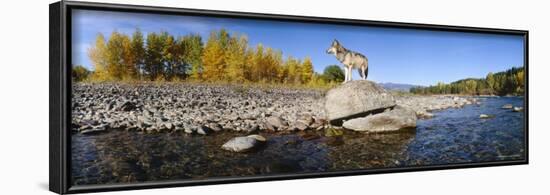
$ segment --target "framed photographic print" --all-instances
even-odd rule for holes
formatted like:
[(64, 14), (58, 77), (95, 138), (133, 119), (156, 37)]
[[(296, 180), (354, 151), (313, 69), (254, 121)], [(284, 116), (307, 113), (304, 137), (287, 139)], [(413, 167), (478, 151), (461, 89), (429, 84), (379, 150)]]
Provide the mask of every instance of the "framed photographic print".
[(50, 5), (50, 190), (57, 193), (73, 193), (290, 179), (523, 164), (528, 162), (528, 31), (497, 29), (266, 14), (63, 1)]

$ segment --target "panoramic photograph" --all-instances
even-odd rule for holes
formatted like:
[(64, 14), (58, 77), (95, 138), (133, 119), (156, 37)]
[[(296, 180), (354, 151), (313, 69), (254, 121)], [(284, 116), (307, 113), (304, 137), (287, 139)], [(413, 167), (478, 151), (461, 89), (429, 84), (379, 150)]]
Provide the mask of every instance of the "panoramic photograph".
[(526, 77), (523, 36), (498, 34), (444, 31), (391, 27), (346, 25), (272, 20), (104, 11), (73, 9), (71, 16), (71, 70), (70, 182), (71, 186), (195, 180), (348, 171), (423, 167), (521, 160), (526, 159), (525, 104)]

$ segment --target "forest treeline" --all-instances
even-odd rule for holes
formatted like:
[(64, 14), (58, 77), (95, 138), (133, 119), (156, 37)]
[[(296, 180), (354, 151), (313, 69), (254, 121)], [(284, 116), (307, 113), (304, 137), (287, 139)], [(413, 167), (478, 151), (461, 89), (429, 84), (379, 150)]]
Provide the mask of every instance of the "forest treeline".
[(322, 74), (314, 73), (312, 60), (308, 57), (300, 59), (289, 56), (283, 59), (282, 51), (258, 44), (250, 47), (247, 36), (229, 32), (224, 29), (212, 31), (205, 44), (201, 35), (193, 34), (176, 37), (166, 32), (156, 33), (152, 32), (145, 35), (137, 28), (130, 36), (116, 31), (112, 32), (107, 40), (103, 34), (98, 34), (94, 44), (88, 49), (88, 55), (94, 67), (92, 71), (76, 64), (73, 68), (73, 79), (77, 81), (178, 81), (189, 80), (235, 82), (250, 82), (296, 84), (326, 85), (343, 81), (343, 71), (336, 65), (328, 66)]
[(494, 73), (489, 73), (485, 78), (473, 79), (464, 79), (447, 84), (440, 82), (438, 84), (427, 87), (415, 87), (410, 89), (410, 92), (416, 94), (454, 94), (477, 95), (523, 95), (525, 88), (525, 73), (523, 67), (514, 67), (505, 71)]

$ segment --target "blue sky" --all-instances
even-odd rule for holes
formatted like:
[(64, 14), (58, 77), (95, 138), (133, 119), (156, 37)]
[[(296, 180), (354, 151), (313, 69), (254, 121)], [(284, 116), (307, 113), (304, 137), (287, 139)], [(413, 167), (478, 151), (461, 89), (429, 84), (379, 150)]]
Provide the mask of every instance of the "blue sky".
[[(447, 83), (465, 78), (478, 78), (485, 77), (488, 72), (498, 72), (514, 67), (523, 66), (523, 40), (521, 36), (450, 32), (443, 32), (422, 30), (321, 24), (259, 20), (185, 16), (80, 10), (73, 10), (72, 20), (72, 63), (80, 65), (93, 69), (87, 54), (88, 48), (93, 44), (98, 33), (102, 33), (107, 38), (115, 30), (129, 35), (139, 27), (143, 33), (166, 31), (175, 36), (191, 34), (201, 34), (205, 42), (211, 31), (225, 28), (231, 33), (244, 34), (248, 36), (250, 45), (262, 44), (282, 51), (285, 57), (289, 55), (300, 58), (311, 57), (316, 72), (322, 72), (325, 67), (332, 64), (340, 64), (333, 55), (325, 54), (333, 39), (337, 39), (347, 48), (362, 53), (369, 58), (369, 79), (378, 82), (387, 82), (423, 85), (431, 85), (440, 81)], [(354, 69), (354, 79), (359, 79), (358, 75)]]

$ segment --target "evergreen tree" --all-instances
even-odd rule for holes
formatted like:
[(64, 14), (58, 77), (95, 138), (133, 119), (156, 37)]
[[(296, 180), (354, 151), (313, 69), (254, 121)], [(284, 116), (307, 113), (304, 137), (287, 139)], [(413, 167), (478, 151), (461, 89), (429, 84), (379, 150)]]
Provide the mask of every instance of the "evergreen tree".
[(144, 71), (145, 69), (145, 74), (149, 79), (150, 80), (154, 80), (158, 78), (158, 76), (163, 72), (162, 55), (163, 43), (159, 35), (155, 33), (150, 33), (147, 35), (146, 46), (146, 53)]
[(514, 67), (503, 72), (493, 73), (489, 73), (485, 78), (479, 79), (465, 79), (453, 82), (449, 84), (438, 83), (438, 84), (434, 86), (413, 88), (409, 91), (412, 93), (423, 94), (457, 94), (480, 95), (491, 95), (495, 94), (500, 95), (520, 95), (524, 93), (525, 83), (524, 72), (524, 68), (518, 68)]
[(162, 55), (163, 73), (164, 78), (168, 80), (172, 80), (172, 79), (176, 74), (179, 64), (179, 56), (178, 58), (179, 53), (181, 53), (179, 46), (176, 42), (173, 36), (169, 35), (167, 32), (162, 32), (161, 35), (161, 39), (163, 43)]
[(87, 80), (89, 75), (90, 75), (90, 71), (84, 67), (80, 65), (74, 65), (72, 69), (72, 79), (74, 82), (78, 82), (82, 81)]
[(202, 39), (200, 35), (188, 35), (183, 37), (180, 43), (183, 51), (181, 57), (185, 63), (185, 66), (181, 66), (179, 73), (186, 76), (190, 75), (192, 79), (201, 79), (201, 77), (203, 70), (202, 62), (201, 58), (203, 51), (203, 46)]
[(345, 78), (344, 71), (337, 65), (330, 65), (324, 68), (323, 75), (322, 75), (325, 80), (329, 82), (334, 82), (338, 83), (343, 82)]

